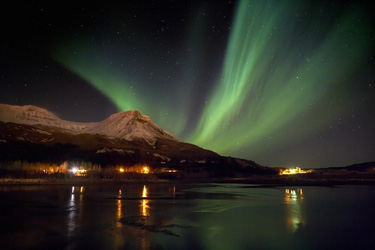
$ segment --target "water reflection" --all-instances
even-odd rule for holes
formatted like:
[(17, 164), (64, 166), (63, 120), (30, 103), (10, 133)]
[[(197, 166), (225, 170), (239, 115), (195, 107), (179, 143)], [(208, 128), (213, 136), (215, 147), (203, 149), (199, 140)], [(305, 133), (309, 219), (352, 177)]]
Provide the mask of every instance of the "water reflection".
[(297, 230), (300, 226), (305, 224), (305, 218), (303, 217), (302, 210), (302, 204), (304, 197), (302, 188), (299, 188), (295, 189), (285, 189), (285, 203), (287, 206), (287, 229), (293, 233), (297, 231)]
[(146, 198), (148, 197), (147, 193), (148, 191), (146, 185), (143, 186), (142, 197), (144, 199), (141, 199), (141, 214), (143, 217), (147, 217), (150, 216), (149, 209), (150, 208), (148, 204), (149, 204), (149, 200)]
[(141, 238), (140, 240), (141, 242), (140, 241), (141, 245), (140, 243), (140, 249), (145, 250), (151, 249), (151, 246), (150, 241), (145, 238)]
[(118, 196), (119, 199), (117, 201), (117, 214), (116, 218), (117, 218), (116, 226), (117, 228), (121, 228), (122, 226), (122, 222), (121, 224), (120, 220), (123, 216), (122, 209), (122, 199), (121, 201), (122, 195), (122, 191), (123, 190), (119, 189)]
[(176, 198), (176, 186), (174, 185), (171, 190), (172, 198)]
[[(29, 187), (0, 191), (0, 246), (12, 249), (187, 249), (320, 249), (328, 247), (342, 249), (374, 249), (374, 217), (373, 208), (375, 192), (373, 186), (343, 186), (335, 189), (309, 187), (267, 188), (225, 184), (175, 184), (148, 184), (131, 183), (124, 185), (74, 185), (44, 185), (28, 191)], [(225, 206), (225, 210), (216, 209)], [(121, 224), (116, 224), (120, 217)]]
[(76, 226), (75, 219), (76, 213), (75, 208), (76, 204), (75, 197), (75, 188), (74, 186), (72, 187), (71, 196), (69, 200), (68, 207), (69, 211), (68, 218), (68, 236), (72, 236), (73, 234), (73, 232)]
[[(67, 207), (68, 211), (69, 211), (67, 224), (68, 228), (68, 236), (73, 236), (74, 232), (78, 225), (77, 218), (82, 216), (82, 210), (78, 207), (82, 207), (83, 201), (84, 186), (78, 187), (72, 186), (72, 190), (70, 195), (70, 199), (68, 201)], [(77, 201), (77, 194), (78, 196), (78, 204)]]

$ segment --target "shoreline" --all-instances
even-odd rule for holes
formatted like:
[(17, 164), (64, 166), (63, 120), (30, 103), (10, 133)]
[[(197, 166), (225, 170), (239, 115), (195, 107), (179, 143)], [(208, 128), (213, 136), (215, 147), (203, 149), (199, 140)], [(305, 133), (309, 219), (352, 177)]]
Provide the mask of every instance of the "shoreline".
[(198, 179), (123, 179), (99, 179), (77, 178), (64, 179), (44, 178), (0, 178), (0, 186), (27, 185), (79, 185), (126, 184), (147, 183), (151, 184), (186, 183), (222, 183), (245, 184), (257, 184), (264, 187), (265, 186), (321, 186), (344, 185), (375, 185), (375, 178), (370, 178), (366, 179), (360, 178), (324, 178), (320, 179), (312, 178), (275, 178), (274, 176), (269, 178), (263, 177), (226, 178)]

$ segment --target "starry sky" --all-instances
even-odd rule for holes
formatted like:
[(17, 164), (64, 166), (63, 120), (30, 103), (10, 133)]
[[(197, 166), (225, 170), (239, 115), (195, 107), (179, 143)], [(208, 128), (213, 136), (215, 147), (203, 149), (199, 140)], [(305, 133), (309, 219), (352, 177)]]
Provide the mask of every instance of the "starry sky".
[(350, 165), (354, 163), (375, 160), (375, 132), (374, 9), (367, 1), (265, 1), (243, 0), (237, 1), (126, 1), (120, 4), (109, 2), (86, 5), (77, 1), (45, 5), (26, 2), (2, 7), (0, 11), (1, 30), (0, 49), (0, 103), (19, 105), (32, 104), (49, 110), (65, 120), (84, 122), (103, 120), (112, 113), (129, 110), (138, 110), (149, 117), (161, 127), (171, 132), (182, 140), (228, 156), (250, 159), (267, 166), (312, 168)]

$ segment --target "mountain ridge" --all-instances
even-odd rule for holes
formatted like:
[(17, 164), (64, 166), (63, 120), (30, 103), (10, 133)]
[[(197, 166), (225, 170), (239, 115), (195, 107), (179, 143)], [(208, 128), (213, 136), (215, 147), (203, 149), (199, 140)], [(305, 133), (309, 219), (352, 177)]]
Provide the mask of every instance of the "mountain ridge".
[(75, 122), (63, 120), (48, 110), (33, 105), (15, 106), (17, 105), (0, 104), (0, 121), (28, 125), (40, 125), (66, 129), (76, 134), (88, 133), (91, 134), (99, 134), (114, 137), (122, 138), (130, 141), (135, 140), (142, 140), (151, 145), (154, 145), (158, 139), (167, 139), (179, 141), (176, 137), (169, 132), (162, 129), (157, 125), (151, 121), (149, 117), (140, 113), (139, 111), (135, 110), (120, 112), (111, 115), (103, 121), (86, 123), (80, 122)]
[(88, 162), (92, 164), (97, 164), (103, 167), (126, 166), (132, 166), (142, 164), (146, 164), (155, 169), (171, 168), (194, 173), (213, 173), (213, 176), (231, 176), (239, 173), (254, 174), (275, 174), (276, 170), (259, 165), (253, 161), (222, 156), (214, 152), (189, 143), (182, 142), (168, 132), (162, 129), (148, 117), (135, 110), (116, 113), (101, 122), (91, 123), (76, 123), (62, 120), (50, 112), (35, 106), (16, 106), (0, 104), (0, 167), (19, 162), (38, 162), (54, 164), (61, 164), (65, 162)]

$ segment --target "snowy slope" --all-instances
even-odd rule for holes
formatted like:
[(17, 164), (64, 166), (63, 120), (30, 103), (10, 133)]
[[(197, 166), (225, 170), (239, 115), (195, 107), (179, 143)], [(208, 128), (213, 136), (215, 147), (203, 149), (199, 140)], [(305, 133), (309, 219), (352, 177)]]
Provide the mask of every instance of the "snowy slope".
[(74, 134), (86, 133), (93, 134), (98, 134), (125, 139), (129, 141), (138, 140), (144, 141), (149, 144), (154, 145), (158, 139), (164, 139), (180, 141), (168, 132), (163, 130), (151, 121), (149, 117), (143, 115), (137, 111), (129, 111), (117, 113), (112, 115), (103, 121), (94, 123), (79, 123), (62, 120), (47, 110), (32, 105), (18, 106), (4, 104), (0, 104), (0, 121), (7, 122), (30, 125), (41, 125), (66, 129), (70, 130)]
[(161, 138), (178, 141), (178, 139), (168, 132), (164, 131), (151, 121), (149, 117), (141, 114), (140, 112), (132, 110), (133, 111), (122, 112), (114, 114), (105, 120), (96, 124), (90, 128), (85, 131), (88, 133), (93, 133), (102, 134), (115, 137), (119, 137), (130, 141), (137, 140), (143, 140), (152, 145), (157, 141), (157, 138)]
[(19, 106), (4, 104), (0, 104), (0, 121), (7, 122), (11, 122), (20, 124), (33, 125), (42, 125), (61, 128), (68, 129), (78, 133), (83, 131), (93, 124), (87, 123), (79, 123), (66, 121), (62, 120), (50, 112), (44, 109), (31, 105)]

